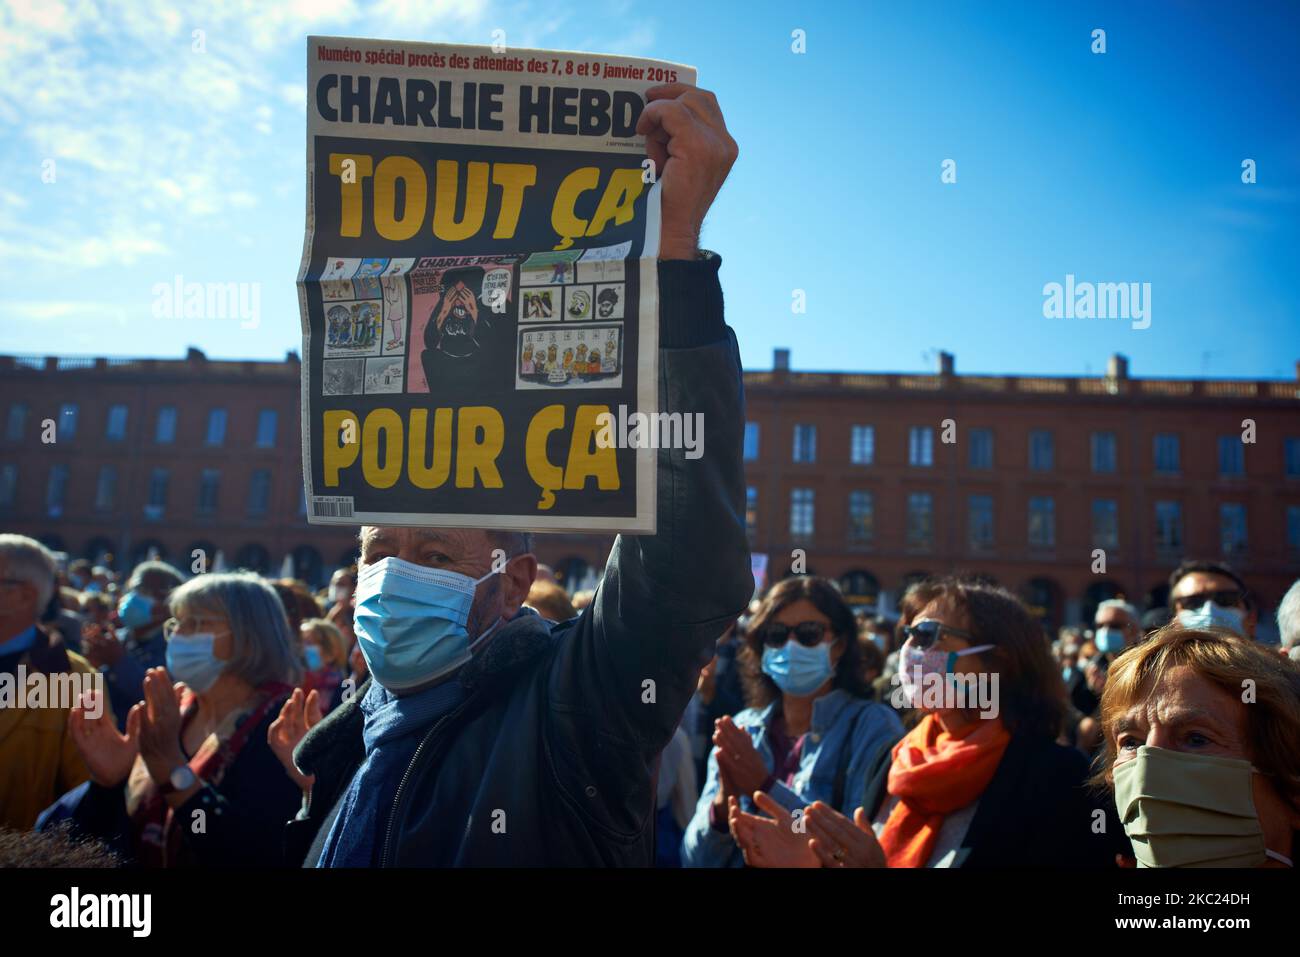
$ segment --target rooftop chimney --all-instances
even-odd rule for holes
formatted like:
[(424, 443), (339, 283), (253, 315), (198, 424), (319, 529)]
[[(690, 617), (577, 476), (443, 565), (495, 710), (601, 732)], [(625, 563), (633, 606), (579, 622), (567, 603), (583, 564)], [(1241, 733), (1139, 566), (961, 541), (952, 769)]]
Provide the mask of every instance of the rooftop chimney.
[(938, 374), (946, 376), (950, 376), (954, 374), (954, 356), (945, 350), (938, 353)]
[(1108, 360), (1107, 369), (1107, 378), (1119, 380), (1127, 380), (1129, 376), (1128, 359), (1122, 355), (1117, 353), (1111, 355)]
[(790, 350), (787, 348), (778, 348), (774, 350), (774, 371), (789, 371), (790, 367)]

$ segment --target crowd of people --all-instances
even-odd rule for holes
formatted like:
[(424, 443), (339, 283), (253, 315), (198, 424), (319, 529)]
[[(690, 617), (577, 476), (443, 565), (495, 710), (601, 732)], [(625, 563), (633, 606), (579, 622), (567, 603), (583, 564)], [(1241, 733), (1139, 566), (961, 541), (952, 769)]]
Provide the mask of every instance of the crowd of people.
[[(982, 581), (936, 578), (911, 586), (894, 621), (850, 608), (834, 582), (802, 575), (779, 581), (725, 628), (658, 757), (653, 788), (654, 865), (662, 867), (937, 867), (1284, 866), (1292, 863), (1300, 820), (1300, 581), (1277, 611), (1283, 645), (1266, 647), (1253, 639), (1258, 613), (1246, 583), (1223, 563), (1187, 562), (1170, 576), (1170, 608), (1143, 613), (1121, 598), (1100, 602), (1091, 627), (1062, 627), (1054, 641), (1014, 594)], [(51, 833), (70, 843), (67, 859), (131, 866), (371, 864), (378, 852), (367, 836), (383, 808), (363, 792), (366, 765), (383, 765), (380, 749), (355, 755), (353, 774), (339, 775), (336, 755), (294, 759), (307, 733), (371, 688), (368, 662), (395, 669), (357, 637), (372, 593), (358, 587), (376, 561), (337, 570), (326, 589), (244, 571), (187, 577), (163, 561), (145, 561), (123, 576), (80, 560), (64, 566), (35, 540), (4, 534), (0, 539), (0, 673), (102, 675), (101, 689), (56, 707), (1, 712), (0, 766), (25, 772), (2, 776), (0, 818), (10, 859), (49, 861)], [(538, 566), (515, 619), (567, 626), (595, 614), (591, 594), (570, 596), (545, 566)], [(392, 695), (374, 709), (393, 713), (365, 734), (396, 739), (409, 715), (432, 707)], [(996, 674), (995, 700), (928, 700), (925, 685), (937, 674), (950, 694)], [(313, 826), (314, 759), (337, 792)]]
[[(1259, 611), (1244, 581), (1223, 564), (1191, 562), (1173, 572), (1168, 610), (1142, 614), (1120, 599), (1101, 603), (1093, 623), (1050, 637), (1016, 595), (989, 583), (940, 577), (910, 587), (894, 620), (854, 613), (833, 582), (805, 575), (779, 581), (755, 601), (745, 520), (744, 390), (737, 338), (724, 319), (719, 257), (698, 247), (701, 224), (738, 154), (713, 93), (678, 83), (650, 88), (637, 128), (659, 177), (659, 404), (667, 414), (698, 413), (710, 423), (707, 447), (658, 449), (654, 534), (617, 537), (595, 590), (570, 596), (536, 560), (531, 533), (503, 529), (362, 526), (357, 567), (336, 570), (325, 591), (244, 571), (187, 576), (163, 562), (146, 561), (119, 579), (109, 568), (76, 561), (63, 568), (44, 545), (20, 535), (0, 535), (0, 697), (0, 865), (99, 860), (132, 867), (562, 866), (1091, 868), (1180, 865), (1291, 866), (1300, 816), (1300, 583), (1283, 600), (1278, 618), (1288, 656), (1253, 640)], [(29, 686), (51, 691), (27, 702)]]

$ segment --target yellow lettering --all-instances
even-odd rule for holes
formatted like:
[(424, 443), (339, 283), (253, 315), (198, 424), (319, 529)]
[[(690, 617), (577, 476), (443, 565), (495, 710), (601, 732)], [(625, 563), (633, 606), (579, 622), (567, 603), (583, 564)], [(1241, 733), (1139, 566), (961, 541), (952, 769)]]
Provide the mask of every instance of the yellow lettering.
[(436, 237), (447, 242), (465, 240), (475, 235), (482, 226), (486, 211), (489, 164), (482, 162), (469, 162), (468, 167), (464, 215), (458, 222), (455, 218), (455, 209), (459, 196), (459, 162), (450, 160), (439, 160), (436, 165), (435, 205), (434, 209), (433, 230)]
[(537, 506), (539, 510), (549, 510), (556, 502), (554, 490), (564, 486), (564, 474), (561, 468), (552, 464), (547, 456), (547, 442), (550, 434), (564, 425), (565, 414), (563, 405), (555, 404), (540, 409), (531, 420), (525, 439), (525, 451), (526, 465), (530, 476), (543, 492)]
[[(457, 426), (456, 488), (474, 488), (476, 471), (481, 478), (483, 487), (490, 488), (502, 488), (503, 483), (495, 462), (504, 444), (504, 425), (502, 417), (496, 409), (486, 406), (460, 407)], [(478, 434), (482, 430), (481, 442)]]
[(499, 163), (494, 165), (492, 173), (493, 183), (502, 187), (501, 207), (493, 234), (496, 239), (510, 238), (514, 236), (522, 206), (524, 190), (536, 183), (537, 170), (535, 166), (522, 164), (507, 164)]
[[(397, 412), (391, 409), (381, 408), (369, 412), (364, 423), (362, 437), (362, 467), (365, 480), (371, 487), (383, 489), (392, 487), (400, 476), (402, 468), (402, 422)], [(379, 438), (381, 431), (385, 436), (385, 446), (386, 462), (381, 465), (379, 461)]]
[(425, 466), (428, 409), (412, 409), (410, 415), (410, 430), (408, 446), (409, 461), (408, 470), (411, 483), (420, 489), (433, 489), (442, 486), (450, 475), (452, 408), (439, 408), (435, 411), (432, 447), (432, 463)]
[[(609, 416), (609, 407), (602, 405), (579, 405), (576, 411), (569, 453), (564, 475), (564, 489), (583, 490), (589, 477), (595, 477), (600, 490), (617, 490), (620, 486), (615, 449), (612, 442), (604, 447), (597, 438)], [(593, 439), (596, 447), (592, 451)]]
[[(341, 211), (339, 235), (346, 237), (357, 237), (361, 236), (362, 216), (362, 181), (372, 173), (373, 165), (371, 156), (364, 155), (331, 153), (329, 159), (329, 171), (339, 177)], [(355, 177), (345, 179), (342, 175), (343, 162), (350, 160), (355, 163)]]
[(359, 446), (356, 441), (346, 443), (340, 442), (340, 434), (347, 423), (351, 423), (352, 434), (355, 436), (357, 417), (354, 412), (347, 410), (325, 410), (323, 417), (323, 431), (322, 454), (325, 485), (329, 487), (337, 487), (339, 483), (339, 474), (341, 470), (350, 467), (358, 456)]
[(631, 221), (634, 215), (634, 205), (644, 186), (641, 174), (642, 170), (638, 169), (622, 169), (614, 171), (594, 215), (586, 232), (587, 237), (595, 236), (604, 230), (611, 220), (620, 226)]
[[(423, 170), (415, 160), (402, 156), (390, 156), (381, 161), (376, 169), (374, 182), (375, 228), (384, 239), (398, 241), (410, 239), (418, 233), (424, 218), (427, 202), (427, 182)], [(399, 217), (396, 208), (396, 183), (399, 179), (405, 182), (405, 207)]]
[(595, 167), (585, 167), (572, 171), (562, 182), (557, 192), (552, 213), (552, 224), (555, 231), (563, 239), (552, 248), (559, 250), (572, 246), (574, 238), (584, 235), (588, 225), (587, 221), (576, 217), (576, 203), (581, 194), (597, 187), (599, 183), (599, 170)]

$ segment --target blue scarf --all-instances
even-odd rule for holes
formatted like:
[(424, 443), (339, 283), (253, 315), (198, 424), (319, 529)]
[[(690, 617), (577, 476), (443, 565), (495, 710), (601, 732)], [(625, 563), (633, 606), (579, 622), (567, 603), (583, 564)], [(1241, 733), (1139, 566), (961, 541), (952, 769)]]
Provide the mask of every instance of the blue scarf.
[(374, 681), (359, 706), (364, 715), (363, 736), (366, 757), (354, 776), (323, 847), (317, 867), (372, 867), (377, 863), (375, 859), (399, 783), (426, 731), (441, 717), (461, 702), (463, 692), (458, 680), (454, 678), (414, 694), (398, 697)]

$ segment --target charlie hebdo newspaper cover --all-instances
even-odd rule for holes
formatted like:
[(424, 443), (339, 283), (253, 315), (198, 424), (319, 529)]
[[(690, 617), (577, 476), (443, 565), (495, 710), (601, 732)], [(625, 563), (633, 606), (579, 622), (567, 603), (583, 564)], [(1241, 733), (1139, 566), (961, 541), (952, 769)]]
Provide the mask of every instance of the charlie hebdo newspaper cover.
[(502, 527), (522, 530), (654, 532), (655, 450), (617, 441), (619, 412), (657, 412), (657, 270), (660, 195), (636, 129), (647, 88), (665, 82), (696, 82), (693, 68), (643, 59), (521, 49), (497, 52), (488, 47), (312, 37), (308, 41), (307, 227), (298, 283), (303, 339), (303, 462), (309, 518), (314, 523)]

